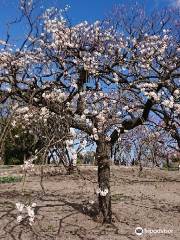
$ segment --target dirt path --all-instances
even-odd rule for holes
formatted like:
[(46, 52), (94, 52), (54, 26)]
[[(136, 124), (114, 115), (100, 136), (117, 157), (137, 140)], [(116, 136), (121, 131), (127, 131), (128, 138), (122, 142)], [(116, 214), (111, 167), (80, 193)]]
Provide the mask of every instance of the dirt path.
[[(42, 196), (38, 176), (29, 176), (26, 185), (26, 196), (22, 197), (19, 193), (23, 183), (0, 184), (0, 240), (14, 240), (18, 239), (27, 240), (39, 239), (44, 240), (77, 240), (134, 240), (138, 239), (169, 240), (180, 240), (180, 172), (168, 172), (160, 170), (155, 170), (146, 169), (140, 178), (136, 168), (112, 167), (111, 187), (112, 191), (112, 202), (114, 223), (111, 225), (102, 225), (95, 216), (96, 208), (96, 204), (92, 204), (92, 201), (96, 201), (96, 197), (95, 193), (96, 187), (96, 177), (97, 171), (96, 167), (85, 167), (81, 166), (80, 169), (82, 176), (76, 174), (72, 176), (65, 175), (61, 170), (59, 175), (46, 177), (44, 181), (44, 185), (46, 189), (46, 195)], [(25, 221), (20, 224), (16, 223), (17, 212), (15, 208), (15, 202), (24, 201), (25, 198), (37, 203), (35, 224), (31, 228)], [(135, 233), (135, 227), (142, 227), (144, 231), (149, 230), (163, 229), (171, 231), (166, 234), (160, 233), (145, 233), (139, 237)], [(14, 172), (17, 174), (17, 167)], [(83, 176), (88, 179), (82, 179)]]

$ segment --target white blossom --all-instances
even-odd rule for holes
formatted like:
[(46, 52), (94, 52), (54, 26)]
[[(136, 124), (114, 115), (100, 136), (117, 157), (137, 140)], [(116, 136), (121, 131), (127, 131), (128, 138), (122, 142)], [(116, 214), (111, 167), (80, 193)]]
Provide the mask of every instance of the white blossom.
[(103, 190), (99, 188), (96, 190), (96, 194), (98, 195), (99, 193), (99, 195), (104, 197), (105, 196), (107, 195), (109, 191), (107, 190), (109, 189), (105, 189)]
[(18, 215), (17, 218), (17, 222), (20, 223), (23, 219), (22, 215)]
[(16, 207), (19, 212), (22, 212), (25, 206), (23, 203), (18, 202), (17, 204), (16, 202)]

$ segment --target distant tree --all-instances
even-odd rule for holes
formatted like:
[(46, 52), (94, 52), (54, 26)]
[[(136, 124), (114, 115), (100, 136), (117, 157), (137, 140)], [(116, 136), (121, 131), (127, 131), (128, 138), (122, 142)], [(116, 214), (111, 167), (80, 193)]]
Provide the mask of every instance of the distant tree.
[(172, 137), (171, 134), (167, 133), (163, 128), (157, 126), (153, 126), (147, 122), (145, 126), (143, 125), (136, 128), (132, 131), (130, 131), (126, 134), (122, 135), (122, 137), (115, 145), (113, 149), (114, 163), (120, 165), (139, 165), (141, 169), (141, 167), (162, 167), (165, 162), (166, 164), (169, 154), (175, 151), (177, 144)]
[(27, 131), (24, 131), (20, 126), (12, 129), (8, 134), (5, 141), (4, 154), (4, 164), (12, 164), (10, 165), (17, 164), (23, 164), (26, 159), (30, 158), (35, 150), (35, 141), (34, 136)]

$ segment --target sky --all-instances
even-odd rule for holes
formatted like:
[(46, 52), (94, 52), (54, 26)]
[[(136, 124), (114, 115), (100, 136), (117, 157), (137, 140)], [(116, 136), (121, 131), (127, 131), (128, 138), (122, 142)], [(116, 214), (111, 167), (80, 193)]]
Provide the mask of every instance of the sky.
[[(73, 24), (75, 24), (85, 20), (91, 22), (102, 19), (112, 10), (113, 6), (120, 4), (127, 4), (135, 2), (142, 3), (146, 6), (147, 10), (154, 8), (159, 9), (157, 8), (168, 7), (178, 5), (180, 6), (180, 0), (140, 0), (134, 1), (136, 0), (35, 0), (39, 2), (38, 4), (39, 8), (38, 10), (42, 10), (53, 6), (57, 7), (62, 8), (66, 5), (70, 5), (70, 9), (68, 13), (70, 20)], [(15, 19), (19, 16), (18, 5), (19, 0), (0, 0), (0, 38), (4, 37), (7, 30), (6, 25), (9, 21), (11, 21)], [(24, 26), (18, 25), (13, 27), (12, 33), (13, 31), (18, 37), (22, 32)]]

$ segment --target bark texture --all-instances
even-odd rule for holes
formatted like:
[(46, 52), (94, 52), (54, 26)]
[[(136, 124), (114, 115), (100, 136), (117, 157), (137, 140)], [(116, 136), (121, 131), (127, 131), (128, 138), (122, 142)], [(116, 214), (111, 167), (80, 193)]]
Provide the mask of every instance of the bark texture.
[(112, 219), (111, 201), (110, 182), (110, 146), (107, 142), (103, 141), (98, 141), (97, 144), (96, 155), (96, 159), (98, 166), (98, 179), (99, 189), (103, 191), (108, 188), (108, 192), (106, 196), (102, 196), (100, 193), (98, 197), (99, 203), (99, 207), (100, 215), (102, 216), (104, 224), (105, 223), (111, 223)]

